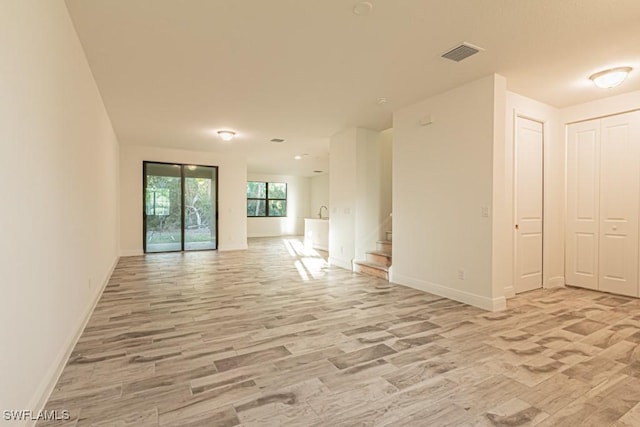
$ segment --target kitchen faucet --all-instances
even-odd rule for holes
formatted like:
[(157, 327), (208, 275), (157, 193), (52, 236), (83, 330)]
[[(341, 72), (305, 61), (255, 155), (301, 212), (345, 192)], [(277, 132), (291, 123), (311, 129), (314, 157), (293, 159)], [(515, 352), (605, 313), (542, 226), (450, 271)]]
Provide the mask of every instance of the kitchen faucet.
[(324, 205), (320, 207), (318, 215), (318, 218), (322, 219), (322, 210), (323, 208), (327, 210), (327, 214), (328, 212), (328, 208)]

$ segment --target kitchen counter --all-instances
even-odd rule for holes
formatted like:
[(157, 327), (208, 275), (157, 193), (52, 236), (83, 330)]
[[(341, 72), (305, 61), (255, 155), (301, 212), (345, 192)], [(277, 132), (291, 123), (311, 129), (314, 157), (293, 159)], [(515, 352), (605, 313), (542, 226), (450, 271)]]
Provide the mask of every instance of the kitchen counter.
[(329, 218), (305, 218), (304, 244), (308, 247), (325, 251), (328, 251), (329, 241)]

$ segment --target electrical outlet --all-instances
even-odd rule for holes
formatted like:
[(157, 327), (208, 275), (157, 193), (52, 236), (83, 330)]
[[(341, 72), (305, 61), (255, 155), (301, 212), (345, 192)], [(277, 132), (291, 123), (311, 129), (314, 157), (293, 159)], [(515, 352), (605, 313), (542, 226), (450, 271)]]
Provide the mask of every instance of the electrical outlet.
[(489, 216), (489, 207), (487, 206), (482, 206), (481, 209), (481, 216), (484, 218), (488, 218)]
[(458, 269), (457, 271), (458, 279), (461, 280), (465, 280), (465, 271), (462, 269)]

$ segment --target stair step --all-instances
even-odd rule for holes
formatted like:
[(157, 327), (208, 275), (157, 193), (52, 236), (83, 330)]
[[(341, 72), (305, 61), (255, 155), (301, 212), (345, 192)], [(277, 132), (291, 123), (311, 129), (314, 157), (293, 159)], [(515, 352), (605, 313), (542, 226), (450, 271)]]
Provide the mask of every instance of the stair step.
[(376, 242), (376, 250), (379, 251), (391, 254), (392, 252), (392, 242), (389, 240), (381, 240)]
[(380, 278), (387, 280), (389, 279), (388, 274), (388, 267), (384, 265), (373, 262), (363, 261), (354, 261), (354, 272), (360, 273)]
[(366, 254), (366, 261), (387, 266), (387, 267), (391, 265), (392, 261), (392, 254), (384, 251), (367, 251)]

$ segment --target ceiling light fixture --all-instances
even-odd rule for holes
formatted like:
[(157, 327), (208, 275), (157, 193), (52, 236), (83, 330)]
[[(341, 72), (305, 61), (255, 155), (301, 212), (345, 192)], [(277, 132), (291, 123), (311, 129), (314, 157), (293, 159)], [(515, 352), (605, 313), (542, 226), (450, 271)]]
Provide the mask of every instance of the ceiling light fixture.
[(299, 155), (295, 155), (294, 158), (295, 160), (299, 160), (303, 157)]
[(370, 15), (373, 9), (373, 5), (371, 2), (365, 1), (360, 1), (354, 5), (353, 12), (356, 15), (362, 16), (366, 16)]
[(597, 87), (607, 89), (613, 88), (621, 84), (626, 78), (631, 71), (633, 67), (619, 67), (610, 69), (596, 73), (589, 77), (594, 83)]
[(225, 141), (230, 141), (235, 137), (236, 133), (232, 131), (228, 130), (221, 130), (217, 132), (220, 137)]

